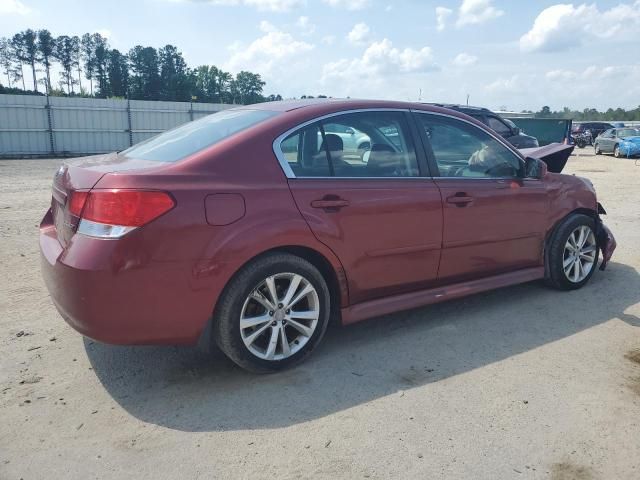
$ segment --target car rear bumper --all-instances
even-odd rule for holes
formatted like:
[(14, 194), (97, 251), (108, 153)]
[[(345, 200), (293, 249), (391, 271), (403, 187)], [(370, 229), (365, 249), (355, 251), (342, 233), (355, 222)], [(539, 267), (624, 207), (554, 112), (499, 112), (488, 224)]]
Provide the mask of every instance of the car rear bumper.
[(76, 235), (66, 249), (61, 246), (48, 213), (40, 228), (41, 271), (53, 302), (66, 322), (81, 334), (101, 342), (113, 344), (196, 344), (212, 313), (212, 293), (195, 288), (188, 277), (189, 266), (179, 262), (148, 262), (143, 265), (138, 265), (129, 258), (122, 259), (122, 252), (118, 252), (117, 241), (97, 239)]

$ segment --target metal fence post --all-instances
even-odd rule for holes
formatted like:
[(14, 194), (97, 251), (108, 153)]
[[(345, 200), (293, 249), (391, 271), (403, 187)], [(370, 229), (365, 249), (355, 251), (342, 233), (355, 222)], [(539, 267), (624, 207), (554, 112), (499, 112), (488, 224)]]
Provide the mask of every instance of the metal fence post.
[(49, 95), (46, 95), (46, 103), (45, 107), (47, 118), (48, 129), (50, 148), (50, 154), (55, 155), (54, 135), (53, 131), (52, 112), (50, 102)]
[(189, 112), (190, 116), (190, 121), (192, 121), (194, 120), (193, 103), (193, 99), (192, 101), (191, 99)]
[(131, 99), (127, 98), (127, 105), (126, 109), (127, 115), (128, 124), (129, 146), (133, 146), (133, 140), (132, 121), (130, 104), (130, 100)]

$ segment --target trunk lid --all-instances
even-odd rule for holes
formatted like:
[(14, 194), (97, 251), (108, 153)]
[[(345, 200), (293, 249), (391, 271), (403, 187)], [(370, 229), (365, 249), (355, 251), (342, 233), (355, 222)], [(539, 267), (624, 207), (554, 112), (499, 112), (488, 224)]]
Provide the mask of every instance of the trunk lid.
[(64, 163), (57, 171), (53, 180), (52, 190), (51, 211), (59, 242), (63, 247), (67, 246), (78, 227), (79, 217), (72, 214), (69, 208), (69, 204), (74, 191), (87, 191), (93, 188), (105, 174), (110, 173), (158, 167), (158, 162), (153, 161), (133, 159), (114, 153), (77, 158)]

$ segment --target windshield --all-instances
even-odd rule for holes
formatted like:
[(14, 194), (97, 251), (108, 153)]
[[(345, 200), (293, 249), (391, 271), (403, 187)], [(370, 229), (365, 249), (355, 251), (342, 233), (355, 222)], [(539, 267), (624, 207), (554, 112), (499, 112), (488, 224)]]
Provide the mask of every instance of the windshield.
[(262, 110), (238, 109), (230, 109), (213, 114), (170, 130), (126, 150), (122, 154), (131, 157), (146, 160), (151, 160), (165, 162), (175, 162), (214, 144), (232, 135), (248, 128), (276, 115), (277, 112)]
[(627, 128), (618, 130), (618, 135), (619, 137), (640, 136), (640, 129)]

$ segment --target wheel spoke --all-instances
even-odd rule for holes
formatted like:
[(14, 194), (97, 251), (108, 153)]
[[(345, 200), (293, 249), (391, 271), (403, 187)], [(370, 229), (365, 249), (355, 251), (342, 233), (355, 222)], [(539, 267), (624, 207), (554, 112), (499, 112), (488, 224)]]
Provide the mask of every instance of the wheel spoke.
[(282, 346), (282, 351), (284, 358), (288, 357), (291, 353), (289, 343), (286, 332), (284, 327), (283, 327), (279, 329), (280, 331), (280, 339)]
[(574, 260), (573, 256), (569, 256), (568, 258), (564, 260), (563, 265), (563, 267), (566, 273), (568, 267), (569, 267), (573, 264)]
[(584, 230), (584, 226), (579, 228), (579, 235), (577, 240), (576, 243), (578, 248), (580, 248), (583, 246), (585, 239)]
[(304, 336), (309, 337), (313, 334), (313, 329), (309, 327), (307, 327), (296, 321), (292, 319), (291, 318), (288, 322), (289, 326), (290, 325), (304, 335)]
[(266, 298), (259, 292), (255, 291), (251, 293), (250, 298), (254, 300), (261, 305), (267, 310), (275, 310), (276, 307)]
[(267, 360), (272, 360), (276, 351), (279, 337), (279, 333), (280, 329), (278, 325), (277, 327), (272, 327), (270, 340), (265, 354)]
[(282, 301), (285, 306), (288, 306), (297, 291), (300, 284), (303, 279), (300, 275), (294, 275), (290, 282), (288, 289)]
[(309, 310), (311, 311), (291, 311), (289, 315), (291, 319), (292, 318), (295, 319), (310, 320), (314, 320), (318, 318), (319, 316), (319, 312), (314, 310)]
[(291, 308), (304, 298), (309, 294), (314, 291), (313, 287), (309, 282), (294, 298), (286, 307)]
[(271, 324), (267, 323), (265, 324), (250, 335), (244, 339), (246, 344), (251, 345), (252, 345), (257, 338), (261, 336), (270, 325)]
[(243, 329), (259, 326), (272, 320), (271, 316), (267, 314), (255, 317), (243, 318), (240, 321), (240, 328)]
[(265, 281), (269, 294), (271, 298), (271, 301), (274, 306), (278, 305), (279, 301), (275, 285), (275, 280), (273, 276), (272, 276), (265, 278)]
[(579, 261), (575, 260), (573, 266), (573, 281), (576, 282), (578, 281), (579, 275)]

